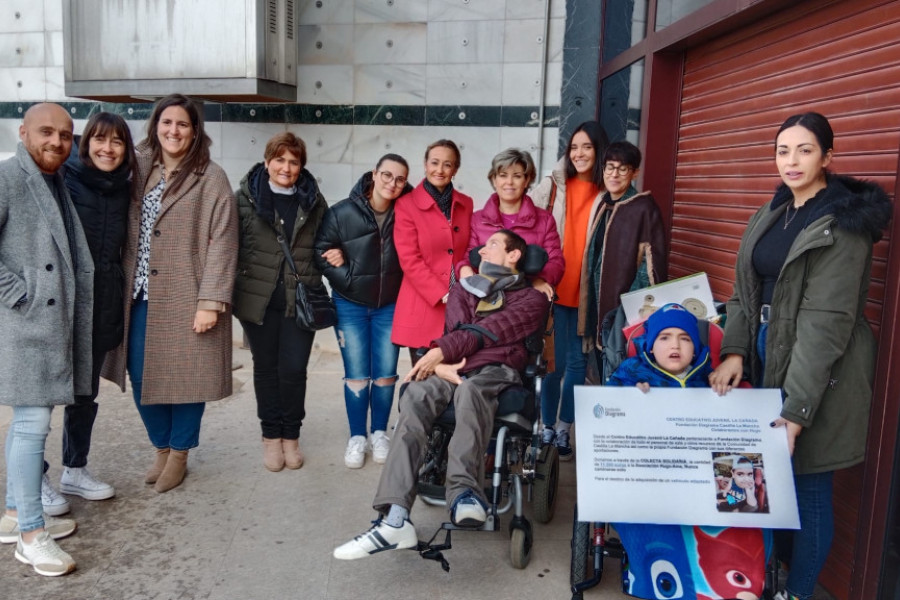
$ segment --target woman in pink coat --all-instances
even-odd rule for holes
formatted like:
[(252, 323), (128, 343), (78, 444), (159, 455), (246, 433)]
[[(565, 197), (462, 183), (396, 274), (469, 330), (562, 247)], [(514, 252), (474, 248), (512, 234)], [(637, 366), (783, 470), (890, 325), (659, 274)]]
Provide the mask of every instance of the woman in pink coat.
[(419, 348), (428, 347), (433, 340), (441, 336), (444, 330), (444, 311), (450, 287), (456, 282), (455, 264), (466, 251), (473, 208), (472, 198), (453, 190), (452, 179), (460, 165), (460, 152), (455, 143), (449, 140), (440, 140), (427, 147), (425, 158), (425, 178), (412, 192), (397, 199), (395, 205), (394, 240), (400, 264), (404, 274), (396, 305), (391, 339), (394, 344), (409, 347), (412, 361), (416, 362)]
[(494, 157), (488, 177), (495, 190), (483, 208), (473, 214), (467, 253), (458, 264), (460, 279), (475, 274), (468, 259), (468, 251), (484, 244), (491, 235), (501, 229), (508, 229), (520, 235), (527, 243), (541, 246), (548, 254), (548, 260), (543, 270), (532, 281), (532, 285), (552, 300), (554, 296), (554, 289), (561, 279), (565, 268), (565, 263), (555, 220), (548, 211), (536, 207), (526, 192), (537, 175), (532, 157), (528, 152), (511, 147), (501, 152)]

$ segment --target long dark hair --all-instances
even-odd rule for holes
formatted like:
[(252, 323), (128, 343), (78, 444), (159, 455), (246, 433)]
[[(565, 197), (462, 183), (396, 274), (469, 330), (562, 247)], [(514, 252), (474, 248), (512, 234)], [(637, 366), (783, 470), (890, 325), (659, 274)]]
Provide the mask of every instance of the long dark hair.
[(776, 144), (778, 136), (785, 130), (794, 126), (800, 126), (813, 133), (821, 147), (822, 153), (824, 156), (829, 150), (833, 150), (834, 132), (827, 118), (821, 114), (816, 112), (807, 112), (805, 113), (792, 115), (785, 120), (775, 136)]
[(211, 140), (205, 132), (202, 109), (200, 104), (181, 94), (170, 94), (157, 101), (147, 123), (147, 137), (144, 141), (151, 149), (153, 161), (158, 161), (162, 160), (162, 152), (157, 132), (158, 124), (162, 114), (168, 107), (179, 106), (187, 112), (192, 126), (194, 137), (188, 151), (182, 159), (174, 175), (171, 174), (165, 190), (165, 195), (175, 193), (185, 181), (190, 174), (202, 175), (210, 161), (210, 151)]
[(604, 187), (603, 176), (603, 157), (609, 142), (609, 138), (602, 125), (596, 121), (586, 121), (579, 125), (572, 133), (565, 151), (565, 162), (566, 178), (571, 179), (575, 177), (577, 173), (575, 168), (571, 161), (570, 154), (570, 150), (573, 138), (577, 133), (582, 132), (586, 133), (594, 147), (595, 153), (595, 160), (591, 175), (591, 180), (597, 187), (602, 189)]
[(135, 162), (135, 156), (134, 145), (131, 133), (124, 119), (119, 115), (108, 112), (99, 112), (90, 117), (83, 131), (78, 150), (79, 158), (84, 165), (90, 168), (96, 168), (89, 155), (90, 145), (90, 139), (98, 135), (117, 136), (123, 141), (125, 148), (123, 163), (128, 174), (132, 172)]

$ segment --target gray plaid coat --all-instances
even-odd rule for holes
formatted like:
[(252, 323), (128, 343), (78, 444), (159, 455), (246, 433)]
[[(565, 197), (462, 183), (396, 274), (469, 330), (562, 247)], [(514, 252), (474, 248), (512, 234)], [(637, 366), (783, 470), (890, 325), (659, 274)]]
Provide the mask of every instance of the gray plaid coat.
[[(150, 260), (150, 278), (142, 395), (142, 404), (172, 404), (214, 401), (232, 394), (231, 366), (232, 354), (232, 318), (230, 306), (238, 253), (238, 224), (234, 198), (225, 172), (211, 161), (202, 175), (192, 174), (174, 195), (164, 195), (151, 239)], [(139, 154), (132, 203), (129, 209), (128, 238), (123, 258), (125, 274), (125, 337), (123, 343), (107, 357), (103, 374), (125, 390), (125, 375), (131, 310), (143, 197), (153, 165), (150, 155)], [(193, 333), (192, 326), (198, 303), (203, 300), (225, 303), (228, 309), (219, 316), (216, 326), (204, 334)]]

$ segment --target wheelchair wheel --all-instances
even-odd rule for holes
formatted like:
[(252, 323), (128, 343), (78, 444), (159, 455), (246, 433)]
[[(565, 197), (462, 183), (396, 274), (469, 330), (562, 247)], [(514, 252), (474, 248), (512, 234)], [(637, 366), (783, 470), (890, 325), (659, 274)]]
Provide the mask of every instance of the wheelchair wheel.
[(573, 524), (573, 534), (571, 544), (570, 583), (572, 586), (587, 581), (592, 560), (591, 553), (592, 538), (591, 533), (592, 523), (578, 521), (577, 505), (576, 507)]
[(547, 523), (553, 518), (557, 496), (559, 477), (559, 459), (558, 450), (553, 444), (542, 447), (535, 467), (534, 492), (534, 520), (539, 523)]
[(531, 544), (529, 542), (527, 532), (522, 529), (515, 528), (511, 531), (510, 542), (510, 560), (513, 567), (517, 569), (524, 569), (530, 561)]

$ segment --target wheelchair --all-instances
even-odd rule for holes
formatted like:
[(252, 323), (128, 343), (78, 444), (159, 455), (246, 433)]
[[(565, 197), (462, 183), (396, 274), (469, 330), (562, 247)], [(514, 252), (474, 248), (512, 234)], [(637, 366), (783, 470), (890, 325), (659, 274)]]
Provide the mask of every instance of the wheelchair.
[[(522, 374), (522, 384), (509, 387), (499, 394), (491, 441), (485, 460), (485, 495), (489, 500), (486, 522), (475, 531), (498, 531), (501, 527), (500, 516), (512, 512), (508, 527), (510, 540), (509, 557), (513, 568), (524, 569), (530, 560), (533, 541), (532, 525), (524, 513), (524, 503), (531, 500), (533, 518), (539, 523), (548, 523), (554, 515), (558, 493), (559, 475), (559, 454), (554, 446), (541, 446), (539, 424), (541, 383), (546, 370), (541, 360), (546, 324), (539, 328), (525, 340), (529, 355), (529, 363)], [(452, 403), (436, 420), (427, 439), (417, 483), (417, 495), (427, 505), (446, 506), (445, 489), (449, 442), (455, 427), (454, 407)], [(420, 542), (418, 549), (422, 557), (440, 562), (445, 572), (450, 570), (442, 551), (451, 549), (451, 531), (456, 530), (474, 530), (445, 522), (428, 542)], [(546, 261), (547, 253), (537, 246), (529, 245), (523, 269), (528, 276), (539, 273)], [(476, 268), (479, 261), (476, 248), (470, 255), (470, 261)], [(445, 534), (443, 542), (435, 542), (443, 530)]]
[[(609, 523), (579, 521), (577, 504), (574, 511), (571, 545), (570, 580), (571, 600), (582, 600), (584, 592), (600, 583), (604, 574), (605, 558), (619, 560), (623, 593), (631, 597), (673, 598), (682, 596), (681, 582), (672, 563), (667, 563), (669, 569), (650, 571), (656, 575), (640, 594), (630, 587), (629, 572), (633, 562), (646, 562), (643, 556), (636, 561), (630, 559), (626, 538)], [(625, 329), (624, 309), (620, 306), (604, 317), (601, 330), (605, 348), (596, 354), (597, 370), (604, 381), (614, 372), (619, 363), (627, 357), (636, 355), (636, 342), (645, 332), (642, 324)], [(777, 582), (777, 569), (771, 540), (762, 534), (767, 556), (762, 577), (762, 599), (772, 600)], [(724, 332), (718, 325), (701, 319), (698, 323), (701, 339), (709, 348), (713, 366), (717, 366), (720, 361), (719, 354)], [(724, 547), (726, 538), (739, 528), (720, 528), (721, 532), (710, 535), (698, 527), (694, 527), (696, 537), (711, 548), (721, 535)], [(653, 544), (658, 548), (675, 547), (679, 543), (668, 544), (667, 540), (655, 539)], [(733, 580), (746, 576), (733, 568), (729, 573)], [(745, 578), (739, 584), (749, 586), (749, 580)], [(639, 547), (631, 550), (644, 550)]]

